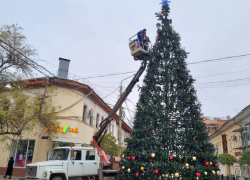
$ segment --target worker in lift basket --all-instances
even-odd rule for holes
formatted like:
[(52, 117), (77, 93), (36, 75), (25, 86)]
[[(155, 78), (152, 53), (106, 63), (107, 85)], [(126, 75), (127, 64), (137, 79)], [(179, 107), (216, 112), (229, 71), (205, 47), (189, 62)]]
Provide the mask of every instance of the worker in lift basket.
[(148, 42), (150, 42), (149, 38), (146, 36), (146, 29), (144, 29), (142, 30), (137, 33), (138, 41), (138, 47), (141, 47), (142, 46), (144, 50), (148, 51), (148, 44), (147, 46)]

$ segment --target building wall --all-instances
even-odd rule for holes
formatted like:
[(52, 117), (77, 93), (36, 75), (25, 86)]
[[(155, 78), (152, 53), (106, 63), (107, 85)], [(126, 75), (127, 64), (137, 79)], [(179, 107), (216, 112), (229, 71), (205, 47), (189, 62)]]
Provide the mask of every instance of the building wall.
[[(53, 139), (60, 137), (73, 138), (77, 138), (82, 140), (84, 144), (90, 144), (93, 136), (98, 129), (102, 118), (104, 119), (108, 114), (100, 105), (94, 102), (89, 97), (82, 100), (73, 106), (63, 111), (58, 113), (60, 125), (60, 127), (64, 127), (69, 125), (72, 128), (79, 128), (79, 133), (69, 131), (65, 133), (61, 132), (57, 132), (56, 134), (49, 134), (46, 132), (46, 128), (40, 128), (38, 127), (36, 132), (27, 134), (23, 133), (23, 140), (35, 140), (35, 143), (32, 162), (46, 161), (48, 152), (53, 148)], [(66, 88), (61, 87), (57, 87), (56, 92), (55, 90), (56, 96), (52, 96), (52, 105), (58, 107), (60, 106), (60, 111), (70, 106), (76, 102), (85, 95), (79, 91), (74, 90), (70, 90)], [(1, 153), (0, 164), (0, 175), (4, 174), (6, 169), (5, 168), (8, 162), (10, 155), (10, 150), (3, 151), (3, 149)], [(83, 111), (84, 105), (87, 106), (87, 112), (92, 109), (93, 113), (93, 120), (91, 125), (90, 123), (90, 116), (86, 115), (86, 119), (83, 119)], [(44, 93), (44, 87), (39, 89), (33, 89), (26, 93), (31, 96), (35, 96), (35, 94), (40, 94)], [(109, 131), (117, 138), (118, 125), (115, 120), (111, 124), (111, 128), (113, 124), (114, 126)], [(24, 167), (22, 171), (21, 168), (14, 168), (13, 175), (20, 176), (24, 176)], [(123, 137), (122, 140), (124, 140), (124, 135), (129, 138), (129, 133), (123, 129), (122, 130)], [(97, 114), (99, 114), (99, 121), (97, 129), (96, 127), (96, 122)], [(0, 149), (2, 149), (4, 145), (0, 144)], [(42, 139), (42, 137), (48, 137), (48, 139)]]
[[(233, 125), (228, 127), (224, 130), (217, 134), (215, 137), (211, 138), (210, 137), (210, 142), (214, 145), (217, 150), (216, 154), (219, 156), (219, 155), (224, 153), (223, 150), (222, 139), (222, 135), (226, 135), (227, 143), (228, 154), (235, 156), (238, 160), (241, 154), (241, 150), (234, 149), (234, 148), (238, 148), (240, 145), (240, 139), (239, 141), (240, 134), (236, 132), (232, 132), (236, 129), (238, 129), (238, 125), (234, 124)], [(233, 166), (230, 167), (230, 172), (227, 172), (227, 169), (225, 165), (220, 164), (221, 173), (225, 175), (223, 176), (233, 174)], [(233, 140), (232, 137), (234, 135), (237, 137), (236, 140)]]

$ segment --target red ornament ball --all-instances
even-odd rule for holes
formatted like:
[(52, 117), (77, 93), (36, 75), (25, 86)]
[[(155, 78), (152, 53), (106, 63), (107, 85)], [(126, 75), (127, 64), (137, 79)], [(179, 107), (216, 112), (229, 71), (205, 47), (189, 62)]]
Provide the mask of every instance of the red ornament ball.
[(139, 173), (136, 173), (135, 176), (138, 177), (139, 177)]
[(129, 156), (128, 159), (129, 160), (132, 158)]
[(117, 169), (117, 171), (119, 174), (121, 170), (119, 169), (121, 168)]
[(169, 159), (172, 160), (175, 158), (172, 156), (170, 156)]
[(161, 14), (161, 17), (163, 17), (163, 14)]
[(209, 166), (209, 163), (207, 162), (204, 164), (207, 166)]
[(133, 162), (135, 160), (135, 156), (133, 156), (132, 158)]
[(200, 173), (197, 172), (196, 175), (196, 177), (200, 178), (198, 177), (200, 177)]
[(160, 36), (157, 36), (157, 39), (160, 39)]
[(118, 160), (121, 162), (122, 162), (122, 159)]
[(153, 172), (156, 174), (159, 174), (159, 171), (157, 169)]
[(218, 168), (220, 166), (217, 164), (215, 164), (215, 167)]

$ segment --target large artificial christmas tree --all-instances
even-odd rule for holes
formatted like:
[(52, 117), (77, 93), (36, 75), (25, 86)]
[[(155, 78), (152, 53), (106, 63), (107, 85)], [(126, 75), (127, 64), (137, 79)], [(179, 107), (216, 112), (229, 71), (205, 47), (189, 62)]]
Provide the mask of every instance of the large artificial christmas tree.
[(193, 86), (194, 80), (189, 73), (185, 60), (187, 57), (187, 52), (181, 48), (180, 41), (180, 36), (174, 31), (169, 18), (169, 2), (165, 0), (162, 3), (162, 8), (161, 12), (155, 14), (159, 21), (157, 24), (157, 40), (149, 54), (147, 72), (141, 90), (135, 118), (133, 131), (130, 138), (127, 141), (127, 146), (120, 159), (117, 179), (122, 180), (138, 179), (147, 180), (170, 179), (192, 180), (197, 179), (215, 180), (219, 179), (218, 172), (219, 171), (213, 145), (208, 142), (208, 135), (204, 124), (201, 117), (201, 106), (197, 99), (196, 92)]

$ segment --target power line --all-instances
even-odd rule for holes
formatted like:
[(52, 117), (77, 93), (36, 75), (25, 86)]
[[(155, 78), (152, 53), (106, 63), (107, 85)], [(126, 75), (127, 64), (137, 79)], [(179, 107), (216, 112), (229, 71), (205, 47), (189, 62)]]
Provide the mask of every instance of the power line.
[[(34, 61), (29, 58), (21, 52), (14, 48), (10, 45), (5, 42), (1, 39), (0, 40), (0, 41), (15, 51), (16, 51), (24, 57), (33, 63), (37, 66), (43, 69), (49, 73), (53, 76), (55, 75), (42, 66), (38, 64)], [(7, 50), (7, 51), (11, 53), (12, 52), (1, 45), (1, 47), (2, 47)], [(15, 57), (19, 57), (17, 56), (16, 55), (12, 53)], [(22, 60), (25, 62), (27, 61)]]
[(201, 83), (197, 83), (197, 85), (204, 84), (212, 84), (216, 83), (214, 84), (219, 83), (225, 83), (238, 81), (249, 80), (250, 80), (250, 78), (246, 78), (242, 79), (238, 79), (225, 81), (221, 81), (211, 82)]
[(103, 99), (104, 99), (111, 95), (115, 92), (117, 91), (120, 86), (118, 86), (115, 90), (108, 95), (102, 98)]
[[(127, 110), (130, 116), (131, 120), (133, 119), (131, 115), (129, 110)], [(128, 109), (128, 106), (126, 100), (125, 101), (126, 106)]]
[(218, 61), (229, 59), (238, 58), (239, 57), (243, 57), (250, 56), (250, 54), (244, 54), (242, 55), (232, 56), (221, 58), (206, 60), (197, 62), (189, 63), (186, 64), (191, 65), (196, 64), (209, 62)]

